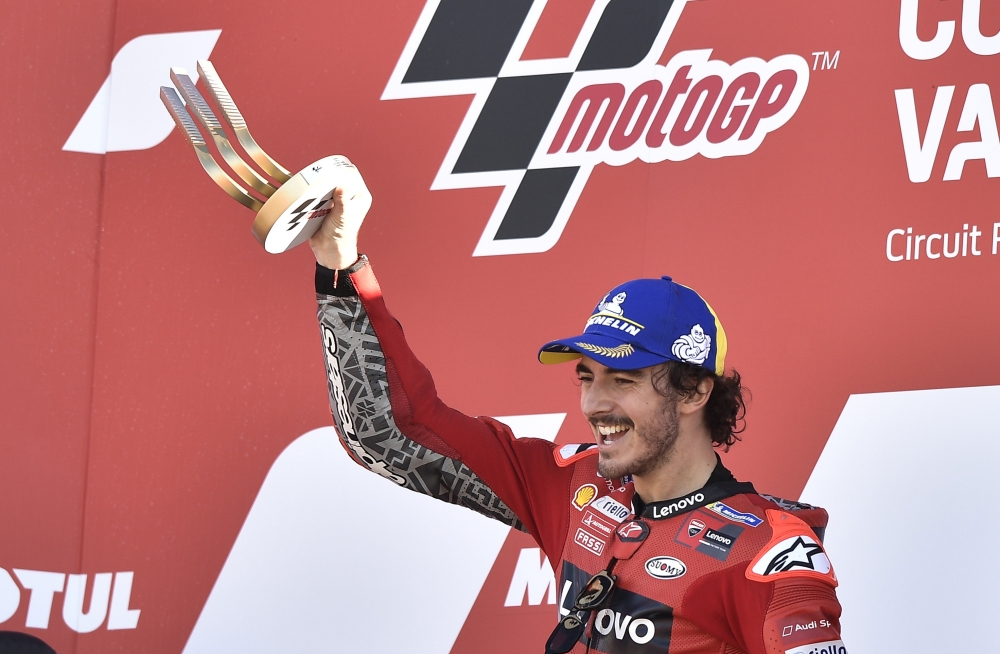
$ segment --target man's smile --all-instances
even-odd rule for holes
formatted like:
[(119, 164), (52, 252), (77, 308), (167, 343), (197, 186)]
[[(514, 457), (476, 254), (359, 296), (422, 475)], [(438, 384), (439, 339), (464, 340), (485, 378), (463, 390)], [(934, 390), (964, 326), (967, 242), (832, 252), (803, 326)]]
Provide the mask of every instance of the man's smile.
[(598, 423), (594, 425), (597, 432), (597, 441), (599, 448), (603, 448), (611, 446), (626, 436), (631, 430), (630, 426), (624, 424), (606, 425)]

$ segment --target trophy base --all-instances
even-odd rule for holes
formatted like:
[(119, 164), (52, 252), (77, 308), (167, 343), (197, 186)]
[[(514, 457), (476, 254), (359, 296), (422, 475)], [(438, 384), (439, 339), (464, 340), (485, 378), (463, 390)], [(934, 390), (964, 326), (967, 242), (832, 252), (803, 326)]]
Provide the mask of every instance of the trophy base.
[(332, 209), (334, 189), (344, 181), (345, 174), (356, 167), (343, 155), (334, 155), (319, 160), (299, 171), (286, 182), (266, 201), (253, 222), (252, 232), (268, 253), (277, 254), (285, 252), (305, 242), (315, 233)]

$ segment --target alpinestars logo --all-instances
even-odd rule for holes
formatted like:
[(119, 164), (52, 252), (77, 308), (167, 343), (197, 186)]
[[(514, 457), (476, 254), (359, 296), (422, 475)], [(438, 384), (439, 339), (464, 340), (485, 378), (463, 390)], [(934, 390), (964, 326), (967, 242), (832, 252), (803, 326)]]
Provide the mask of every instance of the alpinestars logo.
[(800, 535), (784, 539), (771, 547), (752, 564), (751, 572), (761, 577), (775, 576), (783, 573), (807, 571), (821, 575), (828, 575), (835, 581), (830, 561), (820, 544), (809, 536)]
[(382, 100), (471, 94), (474, 98), (432, 184), (432, 190), (502, 186), (503, 191), (472, 256), (545, 252), (556, 244), (596, 164), (624, 165), (638, 158), (647, 163), (682, 161), (698, 154), (711, 158), (754, 153), (768, 133), (785, 124), (797, 110), (808, 85), (809, 68), (802, 56), (785, 54), (768, 61), (750, 57), (731, 64), (711, 59), (711, 50), (684, 51), (675, 55), (665, 66), (657, 64), (688, 0), (596, 0), (567, 58), (520, 60), (547, 0), (428, 0), (383, 94)]

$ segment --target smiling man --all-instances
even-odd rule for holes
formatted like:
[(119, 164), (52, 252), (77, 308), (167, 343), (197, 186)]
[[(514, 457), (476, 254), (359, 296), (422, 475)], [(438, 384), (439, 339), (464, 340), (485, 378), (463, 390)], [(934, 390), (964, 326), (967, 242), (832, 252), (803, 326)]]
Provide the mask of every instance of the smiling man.
[(840, 606), (835, 595), (836, 577), (820, 541), (828, 519), (824, 510), (756, 493), (752, 484), (736, 481), (714, 451), (734, 444), (744, 407), (739, 374), (725, 372), (726, 335), (713, 309), (694, 291), (667, 278), (631, 280), (610, 291), (596, 306), (580, 335), (547, 343), (538, 354), (542, 363), (574, 362), (581, 387), (581, 408), (593, 431), (587, 444), (557, 446), (539, 439), (516, 439), (508, 427), (490, 418), (468, 418), (439, 401), (430, 375), (408, 347), (400, 327), (388, 311), (368, 260), (357, 252), (357, 236), (372, 199), (359, 174), (336, 192), (334, 207), (310, 242), (317, 260), (316, 285), (333, 420), (347, 452), (357, 463), (411, 490), (472, 509), (532, 535), (558, 569), (564, 597), (554, 631), (545, 646), (546, 653), (573, 652), (723, 654), (847, 654), (839, 633)]
[(545, 344), (538, 356), (542, 363), (554, 364), (577, 360), (576, 372), (581, 383), (581, 409), (592, 426), (598, 453), (597, 472), (607, 480), (631, 476), (638, 503), (668, 499), (703, 486), (718, 464), (713, 445), (727, 448), (735, 442), (737, 425), (744, 408), (739, 374), (724, 375), (726, 336), (714, 312), (694, 291), (665, 278), (632, 280), (612, 290), (606, 297), (613, 297), (616, 311), (608, 312), (609, 303), (602, 299), (587, 322), (583, 334)]

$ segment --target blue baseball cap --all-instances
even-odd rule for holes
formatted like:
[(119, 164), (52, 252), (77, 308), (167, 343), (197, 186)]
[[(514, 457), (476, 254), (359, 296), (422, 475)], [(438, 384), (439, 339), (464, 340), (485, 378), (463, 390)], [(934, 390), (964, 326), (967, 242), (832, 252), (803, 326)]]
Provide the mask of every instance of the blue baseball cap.
[(577, 359), (585, 355), (610, 368), (632, 370), (657, 365), (670, 359), (703, 367), (721, 376), (724, 371), (724, 361), (727, 349), (726, 334), (714, 310), (694, 290), (674, 282), (667, 276), (657, 279), (638, 279), (627, 282), (610, 291), (599, 303), (586, 323), (583, 334), (550, 342), (541, 348), (538, 357), (543, 364), (555, 364)]

